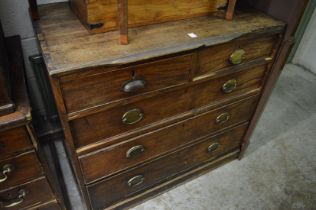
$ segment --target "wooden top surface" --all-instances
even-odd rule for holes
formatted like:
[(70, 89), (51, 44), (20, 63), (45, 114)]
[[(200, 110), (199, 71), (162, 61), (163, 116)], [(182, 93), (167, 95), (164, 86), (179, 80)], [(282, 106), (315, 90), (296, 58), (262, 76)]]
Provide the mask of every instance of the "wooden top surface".
[[(209, 46), (226, 42), (244, 35), (252, 33), (273, 32), (278, 32), (282, 30), (285, 24), (261, 13), (242, 13), (235, 16), (233, 21), (226, 21), (223, 17), (225, 13), (214, 16), (197, 18), (147, 26), (137, 28), (129, 29), (130, 45), (119, 45), (119, 35), (118, 31), (109, 32), (101, 34), (91, 35), (84, 27), (70, 9), (67, 3), (58, 3), (41, 6), (39, 9), (41, 19), (37, 24), (37, 32), (44, 58), (50, 75), (63, 74), (78, 69), (83, 69), (103, 65), (120, 65), (134, 62), (165, 55), (198, 48), (204, 46)], [(190, 38), (187, 33), (194, 33), (199, 37), (195, 38)]]

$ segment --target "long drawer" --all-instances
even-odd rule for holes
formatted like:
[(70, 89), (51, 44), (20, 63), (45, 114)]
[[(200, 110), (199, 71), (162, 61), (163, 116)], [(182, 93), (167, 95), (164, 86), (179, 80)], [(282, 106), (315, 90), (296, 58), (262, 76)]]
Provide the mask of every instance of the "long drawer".
[(4, 131), (0, 132), (0, 159), (3, 159), (17, 154), (27, 150), (33, 148), (32, 142), (30, 140), (27, 132), (25, 127), (21, 126), (23, 127), (19, 127)]
[(242, 137), (247, 127), (247, 123), (222, 134), (207, 138), (193, 145), (156, 160), (150, 163), (129, 171), (91, 185), (87, 187), (93, 209), (102, 209), (111, 205), (121, 200), (129, 197), (136, 193), (144, 190), (173, 177), (187, 170), (225, 154), (239, 148)]
[[(237, 96), (243, 95), (258, 89), (262, 86), (263, 77), (266, 69), (266, 65), (252, 68), (224, 76), (183, 89), (156, 96), (155, 97), (132, 103), (111, 109), (71, 121), (70, 126), (73, 135), (75, 147), (79, 148), (84, 146), (113, 136), (145, 127), (155, 122), (162, 121), (193, 109), (208, 105), (213, 104), (222, 100), (229, 100)], [(133, 121), (130, 120), (126, 122), (130, 117)]]
[(43, 169), (40, 162), (39, 161), (35, 152), (31, 151), (17, 156), (16, 157), (0, 161), (0, 190), (2, 190), (25, 183), (26, 182), (39, 177), (43, 175), (44, 174)]
[(111, 174), (138, 164), (178, 148), (184, 145), (194, 141), (204, 136), (209, 135), (213, 132), (223, 129), (236, 124), (244, 122), (249, 120), (254, 110), (258, 97), (254, 96), (249, 99), (238, 102), (194, 117), (141, 136), (137, 137), (126, 142), (111, 146), (96, 152), (83, 156), (79, 158), (86, 183), (89, 183), (103, 177), (111, 175)]
[(174, 86), (182, 84), (188, 81), (190, 72), (192, 68), (192, 54), (174, 57), (173, 57), (130, 67), (107, 72), (100, 72), (82, 76), (78, 75), (72, 75), (61, 78), (61, 85), (66, 106), (68, 112), (71, 112), (93, 107), (117, 100), (131, 97), (142, 93)]
[(4, 191), (0, 191), (0, 209), (20, 210), (25, 209), (31, 209), (31, 207), (46, 203), (49, 201), (54, 200), (54, 196), (51, 190), (50, 186), (45, 177), (40, 177), (42, 178), (37, 179), (14, 188), (9, 189)]

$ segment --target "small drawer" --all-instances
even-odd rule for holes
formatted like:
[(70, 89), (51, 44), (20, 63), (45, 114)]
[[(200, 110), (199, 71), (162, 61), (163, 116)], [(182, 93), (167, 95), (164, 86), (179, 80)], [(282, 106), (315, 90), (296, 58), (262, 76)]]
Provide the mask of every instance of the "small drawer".
[(103, 209), (112, 205), (137, 193), (145, 190), (184, 172), (206, 162), (213, 160), (218, 157), (238, 149), (240, 145), (242, 137), (248, 125), (241, 125), (222, 134), (205, 139), (191, 146), (185, 148), (153, 161), (149, 164), (144, 165), (140, 167), (88, 186), (87, 187), (92, 207), (92, 209)]
[(25, 153), (10, 159), (5, 159), (7, 160), (0, 161), (0, 190), (3, 190), (7, 188), (21, 184), (39, 177), (43, 175), (43, 170), (41, 165), (37, 157), (36, 153), (32, 151), (32, 152)]
[(192, 56), (190, 54), (172, 58), (159, 60), (154, 62), (138, 65), (106, 73), (98, 73), (85, 76), (81, 78), (76, 78), (76, 77), (69, 79), (69, 75), (67, 78), (61, 78), (62, 83), (61, 86), (66, 106), (68, 112), (78, 111), (87, 108), (92, 108), (99, 105), (105, 104), (112, 101), (128, 98), (139, 94), (178, 85), (182, 84), (188, 81), (189, 73), (192, 67)]
[(19, 127), (17, 128), (16, 128), (0, 132), (0, 159), (6, 158), (27, 150), (33, 148), (32, 142), (30, 141), (28, 133), (25, 127)]
[(93, 153), (79, 157), (86, 184), (91, 182), (127, 168), (134, 166), (145, 161), (166, 153), (192, 142), (202, 137), (236, 124), (248, 121), (253, 113), (258, 97), (256, 96), (249, 99), (238, 102), (191, 118), (166, 127), (132, 139), (126, 142), (111, 146)]
[(0, 191), (0, 205), (1, 209), (19, 210), (24, 209), (32, 209), (32, 207), (46, 203), (49, 201), (54, 199), (54, 196), (51, 190), (50, 186), (45, 177), (43, 177), (21, 185), (15, 188), (3, 191)]
[[(113, 136), (138, 129), (159, 121), (167, 121), (171, 118), (186, 112), (192, 109), (197, 108), (215, 103), (219, 101), (228, 100), (253, 91), (260, 89), (262, 84), (262, 79), (266, 70), (266, 65), (248, 69), (232, 74), (218, 78), (189, 87), (152, 97), (144, 100), (114, 108), (98, 113), (70, 121), (70, 127), (73, 135), (75, 147), (79, 148), (98, 141), (109, 138)], [(128, 114), (133, 123), (123, 122)], [(234, 80), (234, 85), (228, 82)]]
[(273, 50), (276, 44), (278, 39), (278, 35), (274, 35), (272, 36), (264, 37), (249, 39), (239, 39), (226, 43), (211, 47), (206, 49), (200, 50), (198, 54), (199, 58), (199, 68), (195, 75), (196, 76), (200, 76), (211, 72), (215, 72), (226, 67), (242, 64), (258, 58), (264, 58), (272, 56)]

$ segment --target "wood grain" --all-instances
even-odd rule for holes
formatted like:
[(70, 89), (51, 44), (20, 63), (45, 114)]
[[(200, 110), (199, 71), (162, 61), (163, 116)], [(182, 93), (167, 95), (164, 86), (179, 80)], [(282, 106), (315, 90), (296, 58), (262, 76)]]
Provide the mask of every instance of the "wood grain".
[[(182, 84), (188, 81), (189, 73), (192, 67), (191, 54), (175, 57), (174, 58), (164, 59), (140, 65), (137, 65), (111, 72), (102, 73), (102, 70), (96, 73), (77, 78), (77, 75), (68, 76), (61, 79), (61, 86), (68, 113), (69, 112), (77, 111), (83, 109), (102, 105), (115, 100), (129, 98), (141, 93), (144, 93)], [(127, 93), (123, 91), (123, 86), (132, 79), (143, 79), (146, 83), (146, 87), (134, 93)]]
[(246, 53), (244, 58), (243, 63), (246, 63), (250, 61), (261, 57), (265, 58), (269, 57), (269, 59), (273, 59), (271, 56), (274, 45), (275, 46), (277, 39), (277, 34), (272, 36), (268, 36), (258, 37), (250, 39), (240, 39), (227, 43), (218, 45), (202, 50), (198, 51), (199, 61), (199, 66), (198, 70), (195, 75), (198, 76), (211, 73), (227, 67), (233, 66), (229, 61), (229, 57), (235, 50), (239, 49), (243, 49)]
[[(147, 165), (131, 170), (130, 171), (110, 178), (94, 184), (87, 187), (90, 197), (93, 209), (103, 209), (119, 201), (127, 198), (146, 189), (171, 178), (184, 172), (184, 171), (199, 165), (203, 163), (214, 159), (219, 156), (230, 152), (239, 147), (241, 139), (247, 126), (243, 125), (221, 135), (210, 137), (194, 145), (170, 154), (155, 161)], [(143, 183), (134, 187), (129, 187), (126, 182), (132, 177), (141, 174), (145, 178)], [(221, 146), (215, 151), (211, 153), (208, 153), (208, 146), (216, 142)]]
[[(194, 17), (210, 15), (215, 12), (219, 11), (219, 8), (226, 6), (227, 0), (194, 0), (196, 1), (186, 0), (175, 1), (163, 0), (158, 1), (152, 0), (135, 0), (131, 1), (128, 1), (128, 26), (133, 27), (146, 25), (191, 18)], [(88, 24), (99, 23), (104, 23), (102, 27), (91, 31), (94, 33), (105, 32), (111, 30), (116, 30), (119, 26), (118, 22), (119, 16), (116, 12), (118, 1), (116, 0), (98, 0), (94, 1), (88, 1), (86, 8), (88, 9), (87, 20)]]
[(24, 152), (28, 150), (33, 148), (32, 142), (29, 138), (27, 131), (25, 127), (19, 127), (17, 128), (11, 129), (6, 131), (0, 132), (0, 151), (1, 159), (7, 158), (9, 156), (13, 156), (19, 153)]
[(44, 172), (40, 162), (39, 161), (35, 152), (31, 151), (17, 156), (16, 157), (0, 161), (0, 166), (1, 170), (4, 165), (8, 164), (12, 165), (13, 169), (13, 171), (8, 174), (8, 179), (2, 183), (0, 185), (0, 191), (4, 190), (11, 187), (20, 185), (32, 180), (40, 177), (44, 175)]
[[(112, 32), (91, 36), (72, 13), (67, 4), (63, 3), (56, 4), (44, 5), (39, 7), (41, 18), (38, 22), (37, 32), (40, 42), (44, 57), (48, 70), (51, 75), (70, 73), (72, 71), (80, 72), (85, 71), (89, 68), (98, 66), (119, 65), (136, 62), (180, 52), (196, 49), (200, 47), (224, 43), (237, 38), (251, 34), (280, 33), (284, 27), (283, 23), (261, 13), (256, 12), (252, 13), (241, 13), (236, 15), (234, 21), (226, 21), (221, 17), (213, 16), (196, 18), (136, 28), (129, 30), (130, 44), (126, 46), (119, 45), (117, 41), (118, 32)], [(195, 39), (191, 38), (186, 34), (194, 32), (199, 36)]]
[[(233, 99), (238, 96), (260, 89), (266, 68), (266, 66), (262, 66), (249, 69), (225, 76), (190, 87), (181, 89), (176, 91), (172, 91), (166, 94), (162, 94), (143, 100), (121, 106), (117, 106), (111, 109), (99, 113), (93, 114), (83, 118), (74, 120), (70, 122), (70, 126), (73, 135), (76, 148), (79, 148), (98, 141), (106, 139), (119, 134), (122, 136), (126, 132), (143, 129), (153, 123), (160, 121), (164, 121), (166, 126), (168, 118), (173, 118), (186, 112), (214, 104), (220, 101), (225, 102)], [(144, 115), (143, 120), (133, 125), (127, 125), (122, 122), (122, 117), (126, 111), (139, 107)], [(236, 79), (238, 82), (238, 86), (231, 94), (225, 94), (221, 89), (223, 84), (231, 79)], [(163, 108), (161, 107), (163, 103)]]
[[(251, 99), (240, 102), (214, 110), (174, 124), (134, 138), (122, 143), (120, 143), (86, 155), (80, 158), (81, 164), (86, 182), (88, 183), (100, 178), (111, 175), (113, 173), (133, 166), (176, 149), (186, 144), (191, 143), (196, 140), (212, 133), (249, 120), (255, 108), (258, 97), (252, 97)], [(127, 159), (126, 154), (127, 150), (136, 145), (143, 145), (145, 148), (145, 153), (134, 159)], [(230, 117), (229, 121), (223, 124), (216, 123), (216, 118), (221, 114), (226, 112), (229, 113)]]
[(9, 201), (16, 198), (20, 189), (24, 189), (27, 191), (27, 195), (25, 196), (24, 201), (20, 204), (14, 207), (11, 207), (10, 210), (12, 210), (30, 209), (35, 206), (46, 203), (49, 201), (54, 199), (54, 196), (48, 183), (45, 177), (41, 177), (30, 182), (25, 183), (17, 187), (9, 189), (2, 191), (0, 191), (0, 201), (4, 200)]

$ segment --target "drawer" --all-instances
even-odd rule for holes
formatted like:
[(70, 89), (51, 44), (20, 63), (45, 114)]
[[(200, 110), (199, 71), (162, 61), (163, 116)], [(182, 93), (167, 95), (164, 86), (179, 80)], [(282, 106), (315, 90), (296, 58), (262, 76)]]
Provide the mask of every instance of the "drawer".
[(182, 84), (187, 82), (192, 66), (192, 55), (190, 54), (171, 58), (134, 66), (119, 70), (105, 73), (96, 73), (82, 77), (70, 76), (70, 80), (68, 75), (61, 79), (61, 86), (66, 107), (68, 112), (72, 112), (88, 108), (92, 108), (99, 105), (105, 104), (112, 101), (128, 98), (139, 94)]
[(274, 35), (272, 36), (262, 37), (258, 38), (246, 39), (245, 38), (241, 39), (234, 40), (234, 41), (222, 44), (205, 49), (199, 51), (198, 55), (199, 59), (199, 68), (195, 75), (195, 76), (199, 76), (213, 72), (217, 71), (223, 68), (232, 66), (247, 62), (259, 58), (264, 58), (272, 56), (273, 50), (276, 44), (278, 39), (278, 35)]
[(160, 158), (152, 162), (151, 163), (118, 175), (91, 185), (87, 187), (93, 209), (102, 209), (111, 205), (119, 201), (127, 198), (138, 192), (142, 191), (173, 177), (179, 175), (183, 172), (210, 160), (235, 150), (239, 148), (242, 137), (248, 125), (242, 125), (222, 134), (208, 138), (193, 145)]
[(19, 127), (17, 128), (16, 128), (0, 132), (0, 159), (8, 157), (27, 150), (33, 148), (32, 142), (30, 141), (29, 136), (25, 127)]
[(145, 161), (153, 158), (176, 149), (200, 138), (238, 123), (244, 122), (249, 120), (254, 110), (258, 97), (256, 96), (249, 99), (238, 102), (191, 118), (157, 130), (116, 145), (113, 145), (104, 149), (83, 156), (79, 158), (86, 183), (90, 183), (96, 180), (110, 175), (115, 172), (134, 166)]
[[(0, 192), (0, 203), (2, 203), (1, 209), (3, 208), (13, 210), (31, 209), (32, 206), (43, 204), (48, 202), (49, 201), (54, 199), (54, 196), (51, 190), (50, 186), (45, 177), (40, 178), (19, 186), (18, 187), (3, 191)], [(9, 208), (5, 208), (5, 206), (9, 206), (10, 205), (12, 206)]]
[[(168, 120), (168, 118), (187, 112), (192, 109), (212, 104), (221, 100), (228, 100), (240, 95), (249, 93), (261, 87), (264, 74), (266, 69), (266, 65), (245, 70), (225, 76), (187, 88), (163, 94), (144, 100), (118, 107), (112, 108), (108, 110), (85, 117), (70, 121), (70, 127), (73, 135), (75, 147), (79, 148), (98, 141), (104, 139), (120, 134), (147, 126), (155, 122)], [(226, 84), (232, 80), (236, 81), (236, 87), (230, 91), (226, 93), (222, 90), (224, 84)], [(132, 124), (123, 122), (124, 117), (127, 114), (138, 117)]]
[(30, 209), (33, 210), (61, 210), (61, 208), (59, 204), (58, 205), (57, 201), (53, 201), (48, 203), (47, 203), (43, 205), (32, 208)]
[(7, 160), (0, 161), (0, 190), (3, 190), (7, 188), (19, 185), (31, 180), (39, 177), (43, 175), (43, 170), (35, 152), (28, 152)]

